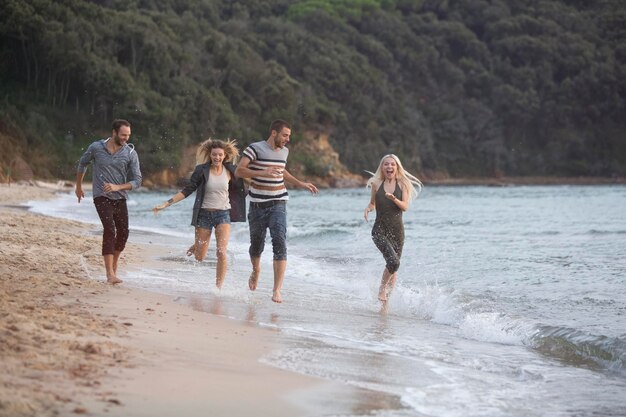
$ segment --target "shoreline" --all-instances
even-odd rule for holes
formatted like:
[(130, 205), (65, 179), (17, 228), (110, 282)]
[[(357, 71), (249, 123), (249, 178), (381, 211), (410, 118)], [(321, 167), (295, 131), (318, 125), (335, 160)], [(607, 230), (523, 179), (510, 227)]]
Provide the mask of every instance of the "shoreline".
[[(353, 399), (367, 394), (347, 385), (287, 371), (263, 363), (258, 359), (276, 349), (285, 348), (279, 331), (210, 314), (191, 303), (178, 303), (168, 296), (125, 286), (111, 286), (104, 283), (100, 252), (100, 235), (93, 235), (94, 226), (74, 221), (53, 218), (27, 212), (19, 203), (54, 198), (57, 188), (13, 185), (0, 187), (0, 239), (4, 242), (0, 251), (0, 315), (0, 349), (3, 359), (0, 365), (0, 415), (23, 416), (47, 416), (62, 415), (205, 416), (209, 411), (212, 416), (300, 416), (317, 415), (322, 410), (338, 414), (350, 413), (352, 401), (332, 400), (337, 393)], [(150, 255), (160, 249), (130, 242), (121, 259), (120, 269), (130, 274), (135, 264), (152, 264)]]
[[(626, 177), (547, 177), (541, 176), (533, 177), (524, 177), (484, 177), (472, 178), (468, 177), (460, 178), (430, 179), (422, 179), (423, 184), (427, 186), (479, 186), (496, 187), (519, 186), (574, 186), (578, 185), (583, 186), (626, 185)], [(323, 186), (329, 180), (312, 177), (304, 177), (307, 181), (320, 184), (317, 188), (324, 189), (333, 189), (356, 188), (365, 186), (366, 182), (365, 176), (360, 185), (355, 185), (354, 181), (344, 183), (349, 186), (327, 187)], [(153, 191), (161, 191), (170, 192), (181, 188), (173, 184), (171, 187), (155, 186), (146, 189)], [(334, 182), (341, 184), (341, 181)]]
[[(548, 176), (504, 176), (500, 177), (469, 177), (447, 178), (420, 178), (425, 186), (481, 186), (496, 187), (519, 186), (583, 186), (626, 185), (626, 177), (603, 177), (581, 176), (572, 177)], [(74, 183), (69, 180), (32, 180), (13, 182), (9, 184), (0, 182), (1, 187), (25, 187), (41, 188), (50, 190), (72, 192)], [(330, 189), (358, 188), (366, 183), (365, 176), (360, 186), (355, 186), (353, 182), (345, 182), (349, 186), (325, 187), (324, 184), (328, 183), (328, 179), (316, 177), (304, 177), (308, 181), (321, 183), (318, 188)], [(181, 189), (179, 185), (173, 184), (169, 186), (153, 185), (145, 185), (136, 192), (170, 192)], [(83, 190), (91, 190), (91, 183), (84, 183)], [(342, 184), (340, 180), (335, 183)]]
[(509, 177), (487, 178), (457, 178), (439, 179), (423, 180), (424, 184), (430, 186), (550, 186), (583, 185), (587, 186), (600, 185), (622, 185), (626, 184), (626, 177), (611, 178), (605, 177), (550, 177), (538, 176), (536, 177)]

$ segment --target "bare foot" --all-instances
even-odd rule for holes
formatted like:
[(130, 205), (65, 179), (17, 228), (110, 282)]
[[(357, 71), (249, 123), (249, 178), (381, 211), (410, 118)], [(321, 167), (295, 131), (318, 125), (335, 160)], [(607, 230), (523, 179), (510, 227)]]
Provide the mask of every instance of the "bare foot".
[(256, 274), (253, 272), (252, 272), (249, 279), (248, 284), (249, 284), (249, 288), (251, 291), (255, 291), (257, 287), (258, 281), (258, 274)]
[(273, 301), (277, 303), (282, 303), (282, 299), (281, 294), (279, 290), (275, 290), (273, 293), (272, 300)]
[(118, 278), (113, 276), (114, 277), (107, 277), (107, 283), (112, 285), (119, 284), (123, 282), (122, 280)]
[(191, 256), (195, 254), (195, 244), (194, 244), (190, 246), (186, 253), (187, 256)]

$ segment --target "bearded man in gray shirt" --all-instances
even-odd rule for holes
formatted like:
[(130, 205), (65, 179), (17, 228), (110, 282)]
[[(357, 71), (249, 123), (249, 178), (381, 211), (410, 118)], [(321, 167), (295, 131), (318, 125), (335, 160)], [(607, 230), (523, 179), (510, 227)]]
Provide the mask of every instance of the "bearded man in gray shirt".
[(77, 169), (76, 186), (75, 192), (79, 203), (84, 196), (82, 188), (82, 182), (88, 165), (93, 162), (93, 201), (103, 226), (103, 235), (102, 252), (106, 272), (107, 282), (111, 284), (118, 284), (122, 282), (117, 275), (117, 268), (120, 255), (124, 249), (129, 233), (127, 204), (126, 206), (127, 191), (136, 189), (141, 186), (142, 176), (140, 170), (139, 159), (133, 145), (127, 143), (131, 134), (131, 127), (129, 122), (122, 119), (113, 121), (111, 137), (93, 142), (87, 149), (80, 159)]

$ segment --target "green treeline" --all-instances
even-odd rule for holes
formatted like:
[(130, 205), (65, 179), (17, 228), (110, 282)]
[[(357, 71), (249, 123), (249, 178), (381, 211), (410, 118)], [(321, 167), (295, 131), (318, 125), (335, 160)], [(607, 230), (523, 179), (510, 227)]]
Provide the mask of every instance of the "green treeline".
[[(178, 165), (182, 148), (210, 136), (238, 138), (242, 145), (267, 137), (267, 127), (272, 118), (282, 117), (294, 123), (294, 141), (303, 140), (305, 133), (327, 133), (346, 166), (356, 172), (374, 168), (382, 154), (398, 153), (408, 169), (425, 176), (560, 175), (626, 176), (626, 6), (619, 0), (195, 0), (1, 0), (0, 17), (0, 135), (11, 138), (40, 173), (71, 178), (81, 148), (108, 132), (111, 119), (122, 116), (133, 122), (133, 139), (141, 156), (143, 170), (148, 173)], [(308, 159), (307, 170), (316, 172), (315, 160)]]

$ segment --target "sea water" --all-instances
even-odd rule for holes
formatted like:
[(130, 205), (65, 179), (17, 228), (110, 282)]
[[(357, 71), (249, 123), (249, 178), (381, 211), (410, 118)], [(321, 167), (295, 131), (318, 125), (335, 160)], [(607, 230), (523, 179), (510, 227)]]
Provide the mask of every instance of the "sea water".
[[(397, 286), (391, 296), (387, 313), (381, 313), (377, 293), (385, 262), (370, 238), (375, 212), (367, 224), (362, 215), (370, 196), (366, 189), (322, 190), (317, 197), (303, 191), (291, 191), (288, 206), (288, 264), (283, 289), (283, 304), (271, 303), (272, 276), (271, 243), (268, 236), (258, 291), (249, 292), (248, 224), (233, 222), (229, 247), (229, 271), (222, 291), (216, 290), (214, 240), (207, 260), (198, 264), (184, 254), (193, 241), (193, 227), (189, 226), (193, 197), (153, 215), (149, 208), (168, 199), (173, 193), (131, 192), (129, 206), (132, 241), (159, 244), (168, 248), (158, 261), (159, 268), (135, 270), (121, 275), (127, 285), (172, 294), (208, 312), (277, 329), (287, 341), (285, 349), (268, 353), (262, 360), (274, 366), (367, 389), (370, 395), (360, 395), (351, 415), (412, 416), (626, 416), (626, 186), (517, 186), (513, 187), (427, 187), (404, 215), (406, 237)], [(61, 195), (53, 202), (29, 202), (34, 212), (100, 224), (89, 197), (78, 205), (73, 195)]]

